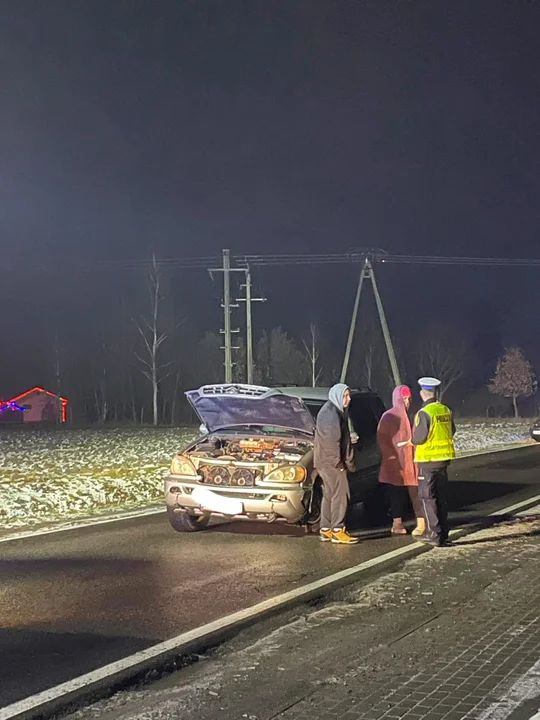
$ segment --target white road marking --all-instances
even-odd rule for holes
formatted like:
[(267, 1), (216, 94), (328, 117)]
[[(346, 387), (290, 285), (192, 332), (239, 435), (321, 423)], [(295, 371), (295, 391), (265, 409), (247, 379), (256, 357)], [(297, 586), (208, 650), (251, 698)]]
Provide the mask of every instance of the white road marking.
[(519, 517), (525, 517), (525, 518), (529, 516), (539, 515), (540, 513), (540, 505), (536, 506), (528, 509), (519, 513), (518, 512)]
[[(141, 517), (153, 515), (166, 512), (164, 507), (162, 508), (148, 508), (127, 513), (123, 513), (109, 517), (83, 520), (79, 521), (75, 519), (73, 521), (58, 527), (52, 527), (44, 529), (26, 530), (18, 532), (10, 533), (4, 536), (0, 536), (0, 543), (10, 542), (22, 539), (86, 528), (96, 525), (101, 525)], [(469, 451), (458, 454), (458, 459), (503, 452), (522, 447), (531, 447), (531, 444), (524, 444), (519, 444), (497, 448)]]
[(509, 514), (515, 511), (528, 506), (528, 505), (533, 504), (540, 501), (540, 495), (529, 498), (528, 500), (522, 501), (506, 508), (501, 509), (490, 514), (490, 516), (497, 516)]
[[(508, 689), (504, 691), (503, 697), (493, 703), (478, 716), (478, 720), (504, 720), (507, 718), (526, 701), (531, 699), (540, 698), (540, 660), (538, 660), (529, 671), (525, 673)], [(540, 712), (538, 712), (529, 720), (534, 720), (540, 717)]]
[[(387, 553), (262, 602), (189, 631), (93, 671), (12, 704), (0, 710), (0, 720), (20, 720), (27, 718), (40, 711), (47, 712), (48, 707), (71, 701), (81, 692), (88, 693), (97, 688), (112, 684), (158, 665), (160, 660), (192, 651), (202, 642), (213, 638), (227, 630), (231, 632), (269, 613), (315, 596), (320, 592), (373, 568), (398, 558), (413, 554), (425, 545), (420, 542), (414, 542)], [(540, 495), (491, 514), (504, 514), (540, 501)]]
[(0, 543), (8, 542), (27, 538), (40, 536), (80, 529), (97, 525), (101, 525), (146, 516), (163, 513), (165, 512), (165, 506), (157, 508), (149, 508), (102, 518), (98, 518), (81, 521), (74, 520), (74, 521), (62, 526), (36, 530), (27, 530), (11, 533), (5, 536), (0, 536)]

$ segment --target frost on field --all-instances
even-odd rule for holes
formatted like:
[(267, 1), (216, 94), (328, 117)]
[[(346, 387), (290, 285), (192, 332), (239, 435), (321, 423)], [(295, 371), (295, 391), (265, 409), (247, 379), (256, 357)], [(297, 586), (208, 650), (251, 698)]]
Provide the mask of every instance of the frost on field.
[[(55, 429), (2, 428), (0, 432), (0, 531), (103, 513), (128, 510), (162, 503), (163, 481), (172, 458), (193, 436), (195, 430), (188, 428), (89, 429), (77, 430), (63, 428)], [(458, 451), (471, 451), (526, 441), (529, 437), (529, 421), (464, 422), (458, 425), (456, 443)]]
[(161, 500), (164, 479), (174, 453), (179, 451), (195, 433), (189, 428), (89, 429), (82, 430), (60, 429), (34, 429), (18, 428), (1, 430), (0, 439), (0, 528), (6, 529), (107, 511), (122, 510), (148, 505)]
[(463, 421), (458, 424), (455, 440), (457, 450), (463, 452), (487, 449), (529, 441), (531, 421), (530, 419), (516, 420), (470, 421)]

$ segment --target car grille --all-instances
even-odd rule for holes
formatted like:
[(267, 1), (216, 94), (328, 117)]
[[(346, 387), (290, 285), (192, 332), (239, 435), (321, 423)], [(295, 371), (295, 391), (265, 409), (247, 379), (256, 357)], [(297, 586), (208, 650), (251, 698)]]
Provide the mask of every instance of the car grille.
[(225, 487), (251, 487), (254, 485), (255, 475), (253, 471), (247, 468), (232, 468), (216, 466), (201, 466), (198, 473), (202, 476), (199, 482), (203, 484)]

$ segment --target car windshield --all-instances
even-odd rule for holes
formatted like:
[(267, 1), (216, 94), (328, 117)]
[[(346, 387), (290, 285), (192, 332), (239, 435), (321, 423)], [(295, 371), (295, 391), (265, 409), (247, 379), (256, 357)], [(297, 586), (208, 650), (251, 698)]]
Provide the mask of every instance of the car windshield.
[(318, 414), (324, 405), (326, 401), (304, 400), (304, 403), (315, 421), (317, 418)]

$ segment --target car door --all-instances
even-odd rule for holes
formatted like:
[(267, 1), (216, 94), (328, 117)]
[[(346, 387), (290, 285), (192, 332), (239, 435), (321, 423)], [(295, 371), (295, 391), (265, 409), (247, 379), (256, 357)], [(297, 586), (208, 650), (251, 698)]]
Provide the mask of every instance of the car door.
[(378, 474), (381, 458), (377, 440), (377, 429), (379, 420), (384, 408), (382, 402), (378, 397), (365, 393), (353, 394), (349, 411), (350, 419), (355, 432), (359, 435), (359, 443), (355, 450), (355, 459), (356, 471), (349, 474), (349, 482), (352, 502), (361, 502), (373, 491), (378, 481)]

